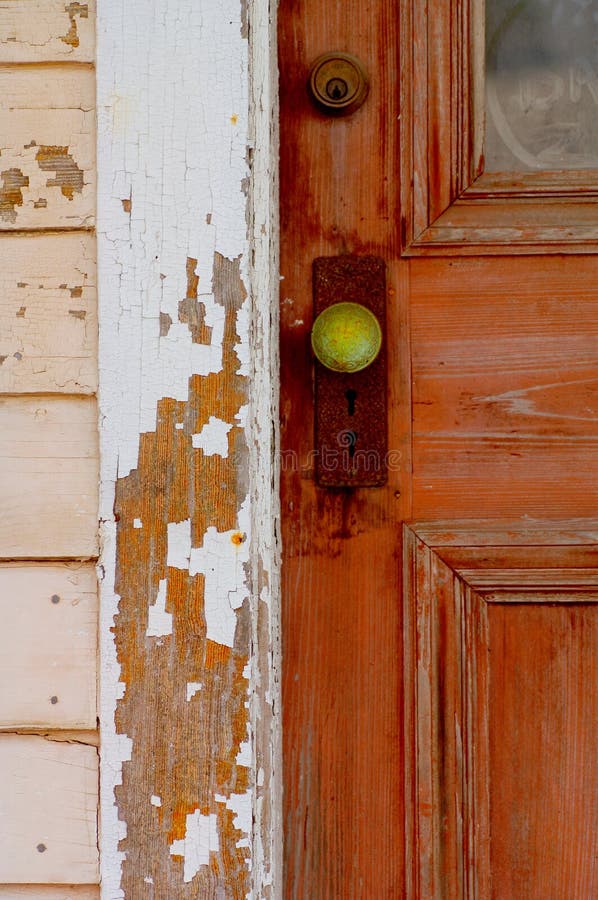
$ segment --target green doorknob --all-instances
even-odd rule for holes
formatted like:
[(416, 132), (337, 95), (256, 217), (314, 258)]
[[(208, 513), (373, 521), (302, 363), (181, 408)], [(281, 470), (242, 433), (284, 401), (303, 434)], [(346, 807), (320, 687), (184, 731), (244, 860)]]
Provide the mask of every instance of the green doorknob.
[(317, 359), (326, 367), (336, 372), (353, 373), (364, 369), (375, 360), (380, 350), (382, 341), (382, 331), (377, 318), (369, 309), (359, 303), (349, 302), (339, 302), (328, 307), (319, 314), (314, 322), (311, 334), (312, 348)]

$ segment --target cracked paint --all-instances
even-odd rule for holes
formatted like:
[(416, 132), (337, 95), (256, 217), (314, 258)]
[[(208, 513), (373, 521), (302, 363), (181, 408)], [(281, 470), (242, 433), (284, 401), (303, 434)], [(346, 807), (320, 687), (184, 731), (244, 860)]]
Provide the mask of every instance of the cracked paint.
[[(253, 862), (254, 820), (260, 819), (266, 787), (257, 798), (253, 720), (272, 685), (256, 673), (255, 643), (265, 619), (268, 600), (265, 572), (252, 583), (256, 507), (250, 475), (249, 346), (250, 329), (247, 170), (248, 115), (247, 30), (239, 0), (152, 0), (152, 14), (138, 6), (136, 42), (123, 42), (134, 7), (110, 3), (98, 30), (99, 162), (99, 260), (103, 289), (100, 343), (102, 470), (102, 718), (104, 763), (102, 769), (102, 896), (109, 900), (136, 898), (151, 883), (153, 896), (172, 899), (208, 896), (237, 899), (270, 897), (270, 876), (262, 850), (257, 870)], [(226, 121), (226, 110), (235, 110), (235, 128)]]

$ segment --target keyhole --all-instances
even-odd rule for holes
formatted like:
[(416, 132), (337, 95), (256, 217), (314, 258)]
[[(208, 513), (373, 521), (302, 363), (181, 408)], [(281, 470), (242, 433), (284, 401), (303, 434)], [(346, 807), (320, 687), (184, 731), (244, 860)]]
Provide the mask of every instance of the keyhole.
[(355, 432), (351, 431), (346, 433), (349, 441), (348, 452), (349, 458), (352, 459), (354, 458), (357, 439), (357, 433)]
[(347, 401), (347, 414), (352, 417), (355, 413), (355, 404), (357, 393), (354, 389), (348, 389), (345, 394)]
[(348, 85), (344, 79), (336, 77), (329, 80), (326, 86), (326, 92), (329, 98), (336, 101), (342, 100), (348, 94)]

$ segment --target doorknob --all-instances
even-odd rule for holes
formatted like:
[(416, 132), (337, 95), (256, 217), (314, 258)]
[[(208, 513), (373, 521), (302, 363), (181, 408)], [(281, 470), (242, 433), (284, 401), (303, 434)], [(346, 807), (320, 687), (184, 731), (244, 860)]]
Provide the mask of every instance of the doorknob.
[(319, 487), (336, 488), (378, 487), (386, 483), (388, 458), (387, 436), (386, 359), (385, 324), (386, 314), (386, 268), (383, 259), (372, 256), (341, 255), (334, 257), (320, 257), (313, 261), (313, 289), (314, 323), (311, 336), (312, 347), (318, 362), (314, 369), (315, 479)]
[(313, 325), (311, 336), (312, 348), (317, 359), (325, 366), (335, 372), (352, 373), (358, 372), (368, 367), (378, 356), (382, 343), (382, 331), (379, 321), (371, 310), (359, 303), (353, 302), (337, 302), (323, 310), (317, 317)]

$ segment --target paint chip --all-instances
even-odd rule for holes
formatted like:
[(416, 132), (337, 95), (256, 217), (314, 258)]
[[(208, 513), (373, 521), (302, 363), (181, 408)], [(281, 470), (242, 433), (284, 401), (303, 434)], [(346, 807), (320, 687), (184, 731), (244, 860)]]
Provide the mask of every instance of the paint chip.
[(188, 702), (203, 688), (203, 683), (199, 682), (188, 682), (186, 688), (186, 698)]
[(158, 591), (155, 603), (149, 606), (148, 613), (148, 623), (146, 633), (147, 637), (158, 637), (172, 634), (173, 627), (172, 622), (172, 614), (166, 611), (167, 583), (167, 579), (162, 579), (159, 583)]
[(192, 435), (192, 445), (194, 449), (202, 449), (205, 456), (219, 455), (224, 458), (228, 458), (228, 434), (233, 426), (214, 416), (210, 416), (207, 424), (205, 424), (199, 433)]
[(160, 807), (162, 806), (162, 802), (161, 798), (157, 795), (152, 795), (150, 801), (152, 805), (156, 807)]
[(184, 871), (183, 876), (185, 884), (191, 882), (202, 866), (208, 866), (210, 861), (210, 852), (215, 853), (219, 851), (219, 839), (216, 814), (202, 815), (198, 809), (186, 817), (186, 831), (185, 838), (181, 840), (175, 840), (170, 847), (170, 855), (175, 856), (180, 856), (184, 858)]
[(191, 553), (191, 520), (187, 519), (181, 522), (167, 524), (167, 566), (185, 570), (189, 570), (189, 565)]
[(143, 526), (142, 520), (139, 518), (134, 518), (133, 524), (133, 528), (137, 529), (141, 529)]

